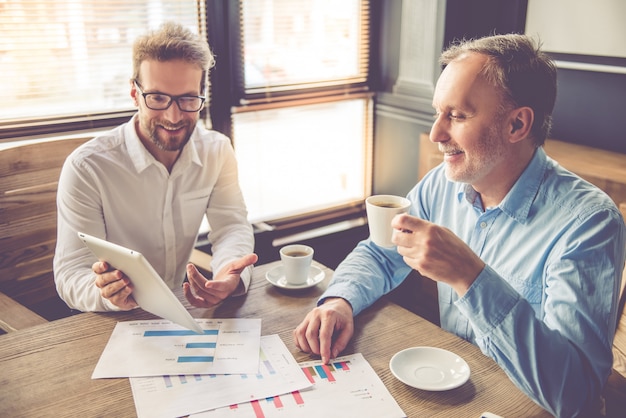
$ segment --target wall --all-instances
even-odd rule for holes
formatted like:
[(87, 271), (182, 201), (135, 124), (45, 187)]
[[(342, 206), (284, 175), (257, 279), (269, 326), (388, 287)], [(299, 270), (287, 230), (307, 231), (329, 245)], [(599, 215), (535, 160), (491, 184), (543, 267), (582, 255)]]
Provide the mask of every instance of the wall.
[(565, 141), (599, 148), (611, 151), (626, 153), (626, 129), (624, 129), (624, 114), (626, 110), (626, 74), (620, 74), (582, 70), (573, 70), (560, 68), (556, 71), (558, 75), (557, 90), (557, 99), (553, 116), (553, 127), (551, 137)]
[[(528, 0), (528, 10), (525, 30), (527, 34), (540, 39), (544, 49), (557, 59), (558, 73), (558, 92), (554, 115), (553, 137), (598, 148), (626, 153), (626, 132), (623, 128), (622, 118), (626, 105), (626, 27), (623, 20), (626, 15), (626, 3), (622, 0), (600, 0), (592, 2), (585, 0)], [(552, 19), (557, 13), (560, 19)]]
[(379, 66), (379, 88), (375, 110), (373, 193), (377, 194), (386, 193), (404, 195), (414, 186), (418, 179), (419, 135), (430, 130), (433, 112), (431, 104), (435, 83), (440, 71), (438, 63), (438, 57), (443, 44), (445, 9), (445, 2), (434, 0), (382, 0), (380, 16), (380, 37), (378, 45)]
[(622, 0), (597, 0), (593, 1), (585, 0), (528, 0), (526, 26), (525, 31), (531, 36), (540, 35), (545, 51), (571, 54), (626, 58), (626, 26), (623, 21), (626, 16), (626, 3)]
[[(417, 181), (417, 163), (419, 156), (419, 135), (430, 130), (432, 122), (432, 90), (439, 74), (438, 57), (443, 47), (456, 39), (477, 37), (496, 33), (525, 32), (528, 3), (536, 0), (414, 0), (381, 0), (379, 17), (380, 21), (378, 87), (375, 119), (373, 193), (406, 194)], [(552, 137), (565, 141), (626, 153), (626, 131), (623, 127), (623, 114), (626, 109), (626, 74), (559, 67), (558, 72), (558, 90), (553, 119)], [(626, 73), (626, 58), (610, 59), (611, 64), (620, 66)], [(598, 7), (610, 7), (611, 2), (623, 0), (602, 0), (592, 4)], [(585, 26), (562, 21), (564, 27), (579, 30)], [(613, 40), (623, 47), (623, 38)], [(595, 20), (585, 14), (585, 21)], [(595, 59), (594, 64), (607, 61)]]

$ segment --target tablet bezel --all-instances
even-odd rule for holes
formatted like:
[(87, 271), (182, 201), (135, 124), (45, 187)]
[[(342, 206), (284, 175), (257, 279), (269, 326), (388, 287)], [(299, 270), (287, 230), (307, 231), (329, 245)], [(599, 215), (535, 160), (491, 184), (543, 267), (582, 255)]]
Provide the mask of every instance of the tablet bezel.
[(171, 321), (202, 335), (203, 330), (179, 300), (144, 256), (139, 252), (82, 232), (78, 232), (79, 238), (100, 261), (105, 261), (112, 267), (121, 271), (131, 280), (133, 287), (132, 296), (140, 307), (144, 310), (160, 317)]

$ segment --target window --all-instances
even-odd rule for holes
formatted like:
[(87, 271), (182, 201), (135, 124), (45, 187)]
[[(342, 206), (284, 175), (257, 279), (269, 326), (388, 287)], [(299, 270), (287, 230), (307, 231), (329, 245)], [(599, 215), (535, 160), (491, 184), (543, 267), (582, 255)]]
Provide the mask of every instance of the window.
[(236, 11), (239, 16), (238, 38), (231, 49), (233, 66), (232, 137), (240, 168), (240, 182), (252, 221), (265, 221), (337, 207), (361, 204), (370, 191), (371, 165), (372, 97), (368, 92), (369, 42), (369, 3), (361, 0), (243, 0)]
[(196, 31), (205, 29), (203, 1), (129, 0), (125, 2), (111, 2), (96, 0), (0, 0), (0, 114), (0, 138), (14, 139), (18, 136), (98, 126), (113, 126), (120, 122), (117, 118), (127, 119), (134, 111), (129, 95), (129, 80), (132, 75), (131, 49), (135, 38), (150, 28), (158, 27), (164, 20), (173, 19)]
[(136, 37), (168, 20), (175, 20), (197, 32), (208, 33), (209, 43), (216, 55), (217, 65), (211, 72), (210, 98), (203, 114), (209, 125), (231, 137), (239, 160), (240, 178), (252, 222), (309, 214), (335, 208), (340, 211), (359, 211), (371, 188), (372, 115), (373, 101), (369, 88), (370, 36), (369, 0), (130, 0), (123, 2), (92, 0), (0, 0), (0, 141), (73, 133), (89, 129), (109, 129), (128, 120), (135, 111), (129, 96), (129, 80), (132, 74), (131, 49)]
[(363, 200), (369, 188), (369, 173), (367, 168), (369, 161), (369, 100), (360, 98), (234, 114), (234, 127), (235, 148), (240, 169), (240, 182), (252, 222), (275, 219)]

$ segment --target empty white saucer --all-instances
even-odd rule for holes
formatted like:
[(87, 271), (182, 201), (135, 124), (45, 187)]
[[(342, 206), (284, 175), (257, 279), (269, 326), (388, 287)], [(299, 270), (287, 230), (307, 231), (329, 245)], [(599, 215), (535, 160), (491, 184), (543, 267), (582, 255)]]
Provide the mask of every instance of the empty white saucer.
[(395, 354), (390, 361), (390, 370), (397, 379), (406, 384), (419, 389), (433, 391), (443, 391), (457, 388), (466, 382), (470, 376), (470, 369), (467, 363), (461, 357), (447, 350), (433, 347), (413, 347), (401, 351)]
[(308, 278), (306, 282), (300, 285), (295, 285), (288, 283), (284, 275), (283, 266), (279, 265), (269, 270), (266, 274), (266, 279), (275, 286), (285, 289), (306, 289), (317, 285), (324, 279), (325, 273), (319, 268), (315, 266), (310, 267)]

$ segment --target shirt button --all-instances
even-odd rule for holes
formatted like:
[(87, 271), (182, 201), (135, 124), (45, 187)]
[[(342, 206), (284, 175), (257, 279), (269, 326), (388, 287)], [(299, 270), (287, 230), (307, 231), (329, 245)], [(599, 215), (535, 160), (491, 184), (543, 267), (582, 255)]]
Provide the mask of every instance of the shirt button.
[(487, 223), (483, 221), (483, 222), (480, 223), (480, 227), (483, 229), (485, 229), (487, 227)]

